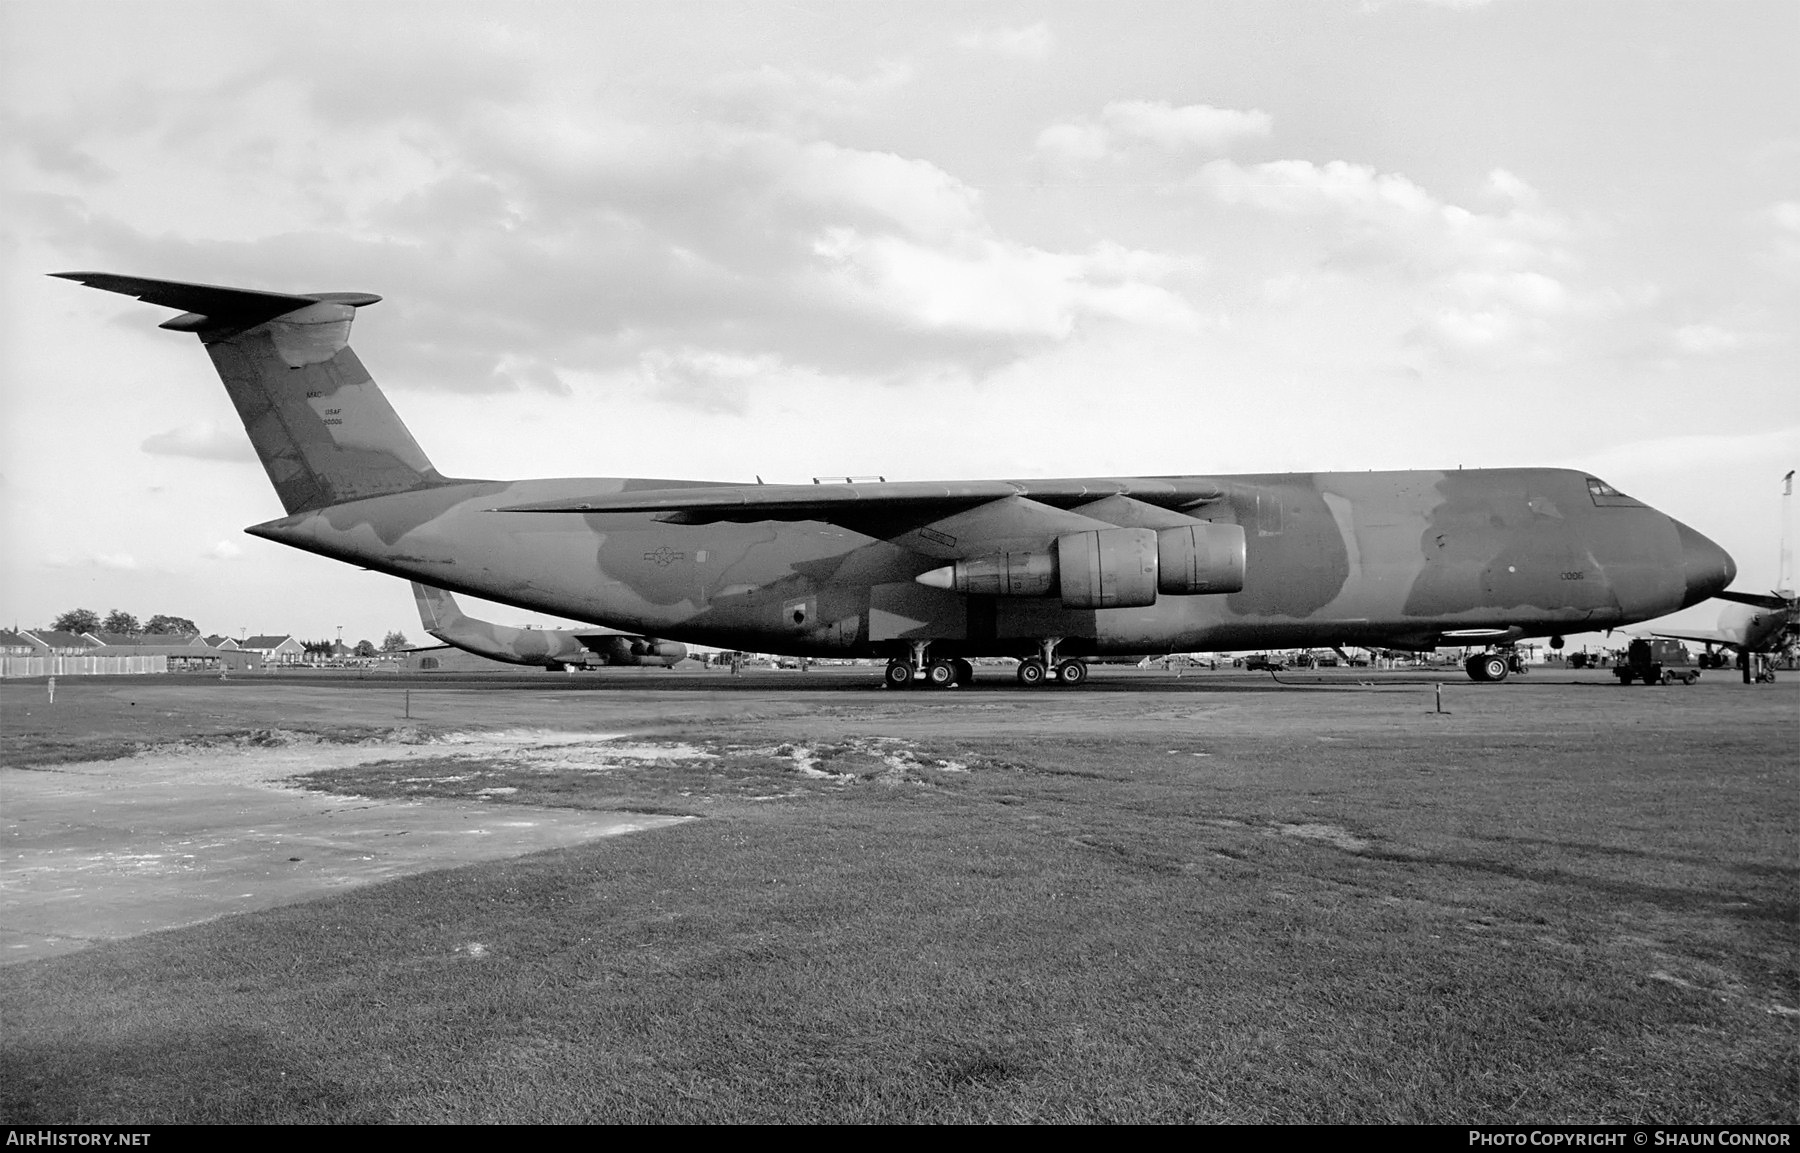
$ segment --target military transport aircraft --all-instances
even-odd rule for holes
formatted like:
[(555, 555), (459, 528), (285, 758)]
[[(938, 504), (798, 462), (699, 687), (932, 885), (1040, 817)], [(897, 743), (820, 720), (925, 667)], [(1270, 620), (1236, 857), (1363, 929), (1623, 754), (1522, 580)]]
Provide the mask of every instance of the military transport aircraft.
[(78, 271), (55, 275), (184, 312), (160, 327), (197, 334), (210, 355), (287, 514), (246, 532), (357, 566), (545, 613), (703, 645), (802, 656), (887, 656), (887, 684), (967, 682), (973, 656), (1015, 656), (1022, 684), (1085, 681), (1084, 656), (1346, 645), (1420, 650), (1455, 644), (1489, 649), (1466, 664), (1475, 680), (1504, 679), (1507, 645), (1522, 638), (1610, 628), (1669, 614), (1724, 590), (1736, 574), (1733, 559), (1703, 535), (1578, 470), (1522, 469), (767, 485), (660, 479), (478, 480), (439, 475), (347, 344), (354, 312), (381, 299), (361, 292), (285, 294)]
[[(1778, 591), (1768, 594), (1723, 592), (1716, 595), (1732, 603), (1721, 609), (1717, 630), (1666, 631), (1658, 629), (1651, 632), (1654, 636), (1705, 643), (1708, 657), (1713, 656), (1715, 646), (1727, 652), (1755, 654), (1783, 654), (1794, 646), (1800, 637), (1800, 600), (1794, 593)], [(1723, 665), (1723, 657), (1703, 662)]]
[(552, 630), (511, 628), (464, 615), (451, 593), (413, 581), (412, 588), (425, 631), (449, 645), (496, 661), (554, 669), (593, 665), (648, 665), (673, 666), (687, 657), (685, 644), (622, 633), (612, 629)]

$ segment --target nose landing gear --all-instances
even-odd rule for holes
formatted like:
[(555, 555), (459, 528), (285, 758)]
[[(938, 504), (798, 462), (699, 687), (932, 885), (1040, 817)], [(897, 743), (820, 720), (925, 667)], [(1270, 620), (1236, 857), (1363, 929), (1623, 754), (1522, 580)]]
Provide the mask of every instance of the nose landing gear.
[(1477, 654), (1466, 659), (1464, 663), (1465, 670), (1471, 679), (1478, 682), (1499, 683), (1513, 673), (1524, 675), (1527, 669), (1513, 650), (1503, 650)]

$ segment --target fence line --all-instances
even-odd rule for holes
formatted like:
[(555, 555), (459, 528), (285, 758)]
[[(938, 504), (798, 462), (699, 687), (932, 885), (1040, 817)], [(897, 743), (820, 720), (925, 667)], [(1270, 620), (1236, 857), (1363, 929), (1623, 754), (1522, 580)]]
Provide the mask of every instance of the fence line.
[(0, 678), (94, 675), (117, 675), (167, 673), (168, 659), (167, 655), (138, 655), (101, 657), (83, 656), (64, 656), (0, 657)]

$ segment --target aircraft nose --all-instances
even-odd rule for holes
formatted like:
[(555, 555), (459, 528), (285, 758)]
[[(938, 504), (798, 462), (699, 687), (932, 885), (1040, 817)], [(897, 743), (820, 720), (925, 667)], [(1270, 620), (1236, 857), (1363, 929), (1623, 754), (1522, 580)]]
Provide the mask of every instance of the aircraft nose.
[(1714, 596), (1728, 587), (1736, 575), (1735, 562), (1726, 551), (1700, 533), (1677, 521), (1675, 525), (1681, 546), (1680, 561), (1685, 588), (1682, 607), (1688, 607)]

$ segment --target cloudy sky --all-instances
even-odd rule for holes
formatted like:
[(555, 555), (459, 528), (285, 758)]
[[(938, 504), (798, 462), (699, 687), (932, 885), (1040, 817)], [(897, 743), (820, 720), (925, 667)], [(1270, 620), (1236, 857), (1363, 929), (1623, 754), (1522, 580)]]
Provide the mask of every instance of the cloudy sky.
[(291, 291), (367, 290), (387, 299), (359, 313), (354, 344), (441, 472), (467, 476), (661, 476), (788, 481), (847, 474), (905, 479), (1523, 465), (1583, 467), (1709, 534), (1737, 556), (1744, 589), (1775, 583), (1784, 472), (1800, 462), (1800, 5), (1509, 0), (1111, 3), (28, 3), (0, 1), (1, 287), (0, 624), (39, 625), (72, 606), (189, 616), (209, 631), (420, 635), (404, 584), (241, 535), (281, 510), (197, 341), (154, 328), (169, 312), (43, 276), (88, 269)]

